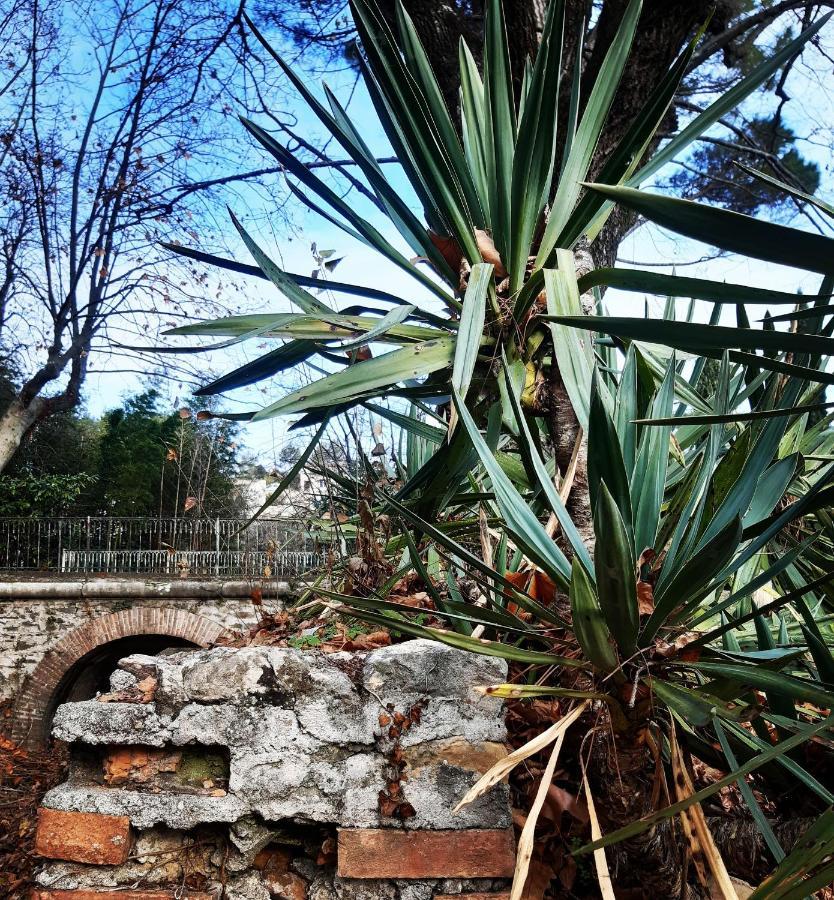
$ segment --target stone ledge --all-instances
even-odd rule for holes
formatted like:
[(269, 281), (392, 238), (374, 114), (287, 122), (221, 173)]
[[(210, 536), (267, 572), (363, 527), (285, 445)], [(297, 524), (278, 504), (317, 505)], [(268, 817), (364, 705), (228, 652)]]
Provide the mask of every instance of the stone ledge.
[[(308, 653), (279, 647), (217, 648), (155, 657), (135, 655), (123, 659), (111, 682), (114, 692), (139, 679), (156, 681), (155, 699), (147, 703), (85, 701), (61, 705), (55, 716), (53, 735), (72, 744), (143, 747), (150, 757), (188, 747), (211, 747), (228, 757), (226, 796), (206, 797), (179, 793), (167, 782), (144, 786), (109, 776), (104, 790), (97, 774), (73, 777), (47, 794), (42, 804), (48, 808), (128, 816), (138, 830), (159, 824), (186, 829), (205, 823), (230, 823), (250, 813), (270, 822), (288, 818), (352, 828), (393, 826), (392, 812), (379, 798), (389, 779), (389, 755), (396, 752), (406, 801), (413, 811), (403, 824), (409, 830), (505, 829), (511, 822), (507, 785), (500, 785), (456, 815), (451, 810), (482, 773), (506, 752), (501, 742), (506, 736), (501, 700), (481, 697), (474, 688), (506, 679), (506, 663), (419, 639), (365, 653)], [(393, 727), (398, 715), (409, 727)]]
[(483, 892), (471, 893), (449, 894), (435, 894), (431, 900), (509, 900), (510, 896), (510, 892)]
[(125, 816), (111, 816), (88, 812), (71, 812), (42, 808), (38, 812), (35, 852), (41, 856), (49, 858), (98, 865), (121, 865), (126, 861), (130, 847), (130, 820)]
[(248, 813), (248, 807), (238, 798), (231, 795), (216, 797), (165, 792), (155, 793), (66, 782), (49, 791), (44, 798), (44, 804), (51, 810), (59, 810), (74, 813), (91, 812), (95, 814), (129, 818), (135, 828), (145, 829), (161, 823), (175, 829), (190, 829), (202, 824), (232, 823)]
[(338, 829), (338, 873), (340, 877), (358, 879), (491, 878), (512, 877), (515, 866), (515, 844), (512, 830), (406, 831), (391, 829)]
[[(74, 599), (79, 598), (152, 599), (185, 598), (249, 598), (254, 588), (259, 588), (266, 597), (280, 597), (292, 594), (294, 589), (292, 583), (271, 581), (262, 583), (256, 580), (196, 579), (165, 578), (157, 576), (115, 577), (105, 578), (93, 576), (82, 580), (56, 580), (54, 575), (47, 580), (24, 580), (12, 577), (0, 580), (0, 600), (11, 600), (53, 598)], [(300, 583), (295, 590), (304, 589)]]
[(42, 889), (34, 888), (30, 895), (30, 900), (102, 900), (109, 896), (118, 900), (171, 900), (175, 898), (179, 900), (215, 900), (211, 894), (200, 892), (192, 892), (178, 893), (174, 890), (130, 890), (88, 889), (62, 890)]

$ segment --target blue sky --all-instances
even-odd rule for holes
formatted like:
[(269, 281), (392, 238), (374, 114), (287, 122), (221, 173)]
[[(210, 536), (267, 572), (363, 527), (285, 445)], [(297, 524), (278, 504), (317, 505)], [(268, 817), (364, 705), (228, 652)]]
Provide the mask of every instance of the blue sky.
[[(271, 225), (269, 213), (256, 193), (235, 192), (229, 201), (235, 211), (256, 232), (264, 248), (287, 270), (309, 274), (314, 264), (310, 247), (314, 242), (320, 250), (329, 249), (344, 257), (334, 275), (338, 280), (379, 287), (426, 306), (434, 305), (428, 293), (401, 271), (296, 202), (289, 207), (294, 228)], [(674, 237), (652, 226), (643, 226), (627, 237), (620, 247), (621, 260), (634, 260), (666, 272), (676, 265), (681, 274), (737, 282), (787, 291), (816, 292), (819, 276), (736, 257), (709, 259), (690, 266), (692, 261), (711, 254), (710, 247)], [(785, 110), (786, 119), (798, 134), (812, 134), (812, 139), (798, 143), (801, 153), (819, 163), (822, 174), (821, 196), (832, 198), (831, 146), (834, 142), (834, 95), (831, 91), (831, 66), (814, 51), (808, 51), (808, 63), (796, 66), (786, 86), (793, 98)], [(344, 71), (326, 79), (344, 103), (352, 93), (349, 109), (367, 142), (382, 156), (390, 152), (363, 87), (355, 87), (352, 74)], [(96, 373), (89, 378), (86, 395), (88, 411), (94, 415), (118, 403), (121, 397), (141, 387), (140, 376)], [(268, 466), (289, 439), (285, 430), (293, 419), (279, 418), (242, 427), (241, 442)], [(277, 398), (295, 383), (292, 378), (239, 391), (222, 399), (222, 406), (233, 411), (256, 408)], [(251, 311), (288, 311), (288, 303), (270, 284), (252, 279), (241, 279)], [(229, 370), (264, 351), (264, 345), (254, 342), (209, 355), (205, 361), (215, 375)], [(296, 96), (279, 101), (299, 118), (297, 131), (310, 140), (321, 140), (321, 129)], [(642, 314), (642, 297), (609, 291), (605, 299), (613, 315)], [(751, 116), (765, 111), (773, 101), (759, 97), (745, 105), (744, 112)], [(249, 262), (247, 251), (232, 239), (231, 222), (226, 230), (229, 247), (238, 259)], [(375, 215), (374, 221), (397, 246), (403, 246), (392, 228), (383, 228), (384, 220)], [(370, 212), (370, 204), (354, 193), (350, 200), (360, 212)], [(809, 227), (805, 219), (798, 217), (791, 223), (800, 228)], [(830, 25), (824, 43), (831, 44), (834, 30)], [(656, 300), (650, 307), (660, 313), (663, 301)], [(396, 167), (390, 166), (385, 170), (396, 178)], [(338, 304), (344, 307), (352, 301), (343, 297)], [(705, 317), (710, 307), (702, 304)], [(670, 174), (669, 167), (659, 177)], [(335, 146), (332, 154), (341, 155)]]

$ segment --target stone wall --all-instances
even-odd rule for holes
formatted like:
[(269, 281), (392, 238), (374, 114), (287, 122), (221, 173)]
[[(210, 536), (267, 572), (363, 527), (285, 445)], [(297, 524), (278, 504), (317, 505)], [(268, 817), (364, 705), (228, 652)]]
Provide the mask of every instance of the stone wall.
[(506, 663), (425, 641), (411, 641), (366, 653), (311, 653), (275, 647), (225, 648), (124, 658), (111, 679), (111, 694), (58, 708), (53, 734), (72, 745), (69, 779), (46, 795), (39, 823), (38, 850), (48, 860), (38, 875), (41, 900), (98, 900), (103, 893), (118, 891), (120, 900), (155, 900), (177, 896), (304, 900), (427, 900), (453, 894), (501, 894), (515, 868), (508, 790), (504, 783), (456, 814), (452, 809), (478, 777), (506, 753), (502, 704), (473, 690), (506, 679)]
[[(158, 599), (137, 599), (126, 597), (80, 597), (30, 598), (0, 601), (0, 700), (14, 698), (45, 654), (59, 641), (75, 630), (113, 613), (134, 608), (156, 609), (164, 608)], [(176, 607), (184, 611), (204, 617), (224, 628), (239, 629), (248, 627), (255, 623), (255, 610), (249, 598), (218, 598), (205, 599), (177, 598)]]
[(158, 650), (165, 646), (206, 646), (218, 640), (224, 632), (245, 630), (256, 624), (263, 612), (277, 611), (294, 588), (286, 582), (120, 578), (103, 577), (74, 582), (58, 579), (31, 579), (27, 581), (0, 581), (0, 702), (12, 701), (11, 717), (3, 719), (0, 727), (16, 742), (31, 748), (42, 746), (47, 737), (56, 703), (66, 699), (81, 699), (95, 695), (92, 686), (110, 670), (120, 656), (137, 651)]

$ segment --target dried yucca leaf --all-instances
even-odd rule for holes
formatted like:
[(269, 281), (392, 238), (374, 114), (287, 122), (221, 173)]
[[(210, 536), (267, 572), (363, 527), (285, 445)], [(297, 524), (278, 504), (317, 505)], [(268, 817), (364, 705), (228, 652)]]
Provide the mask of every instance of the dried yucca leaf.
[(478, 781), (467, 793), (454, 809), (454, 813), (472, 802), (508, 775), (519, 763), (548, 746), (562, 735), (587, 707), (589, 701), (586, 700), (559, 721), (523, 746), (517, 749), (501, 760), (482, 776)]
[(535, 828), (551, 783), (564, 739), (565, 728), (558, 735), (553, 746), (549, 759), (522, 831), (517, 849), (515, 873), (509, 900), (518, 900), (522, 897), (532, 857), (535, 841)]
[[(721, 856), (710, 833), (701, 804), (696, 803), (681, 812), (680, 816), (689, 846), (691, 857), (699, 879), (704, 886), (713, 890), (713, 896), (719, 897), (723, 900), (737, 900), (737, 893)], [(686, 799), (696, 792), (677, 742), (673, 725), (670, 737), (672, 768), (676, 795), (679, 801)]]
[[(615, 894), (613, 888), (604, 848), (599, 848), (594, 851), (594, 860), (598, 883), (603, 900), (615, 900)], [(592, 839), (596, 840), (602, 837), (602, 833), (596, 811), (587, 776), (583, 772), (583, 782), (591, 828)]]

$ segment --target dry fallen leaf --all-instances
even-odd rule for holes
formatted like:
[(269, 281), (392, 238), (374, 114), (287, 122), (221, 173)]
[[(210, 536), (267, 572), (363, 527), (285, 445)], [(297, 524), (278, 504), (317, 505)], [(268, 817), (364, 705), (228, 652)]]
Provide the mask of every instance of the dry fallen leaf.
[(458, 272), (462, 258), (462, 253), (459, 245), (455, 239), (439, 235), (429, 230), (428, 233), (431, 240), (434, 245), (439, 251), (454, 272)]
[(583, 824), (589, 822), (588, 810), (585, 804), (573, 793), (552, 783), (548, 788), (547, 795), (543, 809), (542, 814), (557, 824), (563, 813), (568, 813), (575, 819)]
[[(593, 854), (598, 884), (603, 900), (616, 900), (604, 848), (597, 848)], [(593, 799), (587, 777), (583, 771), (583, 782), (591, 826), (591, 838), (595, 841), (602, 837), (602, 832), (596, 812)]]
[(533, 859), (529, 867), (528, 876), (520, 900), (542, 900), (546, 891), (555, 875), (552, 867), (539, 859)]
[(655, 609), (654, 604), (653, 589), (651, 584), (641, 581), (637, 581), (638, 610), (640, 615), (651, 615)]
[[(737, 895), (724, 862), (711, 835), (701, 803), (694, 803), (679, 814), (689, 846), (691, 858), (699, 880), (703, 886), (714, 891), (713, 896), (726, 900), (737, 900)], [(682, 801), (692, 796), (696, 792), (676, 739), (674, 721), (670, 735), (671, 763), (677, 800)]]
[(493, 240), (489, 233), (481, 229), (475, 229), (475, 234), (477, 246), (482, 258), (485, 262), (493, 264), (494, 268), (494, 274), (499, 277), (504, 277), (507, 273)]

